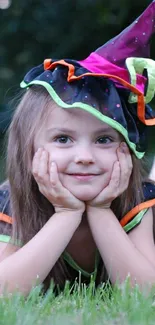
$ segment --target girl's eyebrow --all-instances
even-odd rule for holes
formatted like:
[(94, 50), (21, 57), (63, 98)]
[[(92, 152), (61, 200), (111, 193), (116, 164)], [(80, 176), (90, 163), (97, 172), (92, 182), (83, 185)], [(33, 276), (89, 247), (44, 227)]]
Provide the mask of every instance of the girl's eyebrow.
[[(52, 134), (50, 133), (60, 132), (69, 133), (75, 135), (78, 133), (74, 130), (73, 130), (66, 128), (50, 128), (46, 130), (47, 135)], [(100, 134), (105, 132), (108, 133), (106, 132), (114, 133), (116, 136), (117, 132), (118, 131), (116, 131), (112, 128), (108, 126), (104, 127), (95, 131), (94, 133), (93, 131), (94, 135)]]
[(46, 130), (46, 134), (48, 135), (56, 132), (60, 132), (63, 133), (64, 132), (65, 133), (76, 134), (77, 132), (73, 130), (65, 128), (50, 128)]

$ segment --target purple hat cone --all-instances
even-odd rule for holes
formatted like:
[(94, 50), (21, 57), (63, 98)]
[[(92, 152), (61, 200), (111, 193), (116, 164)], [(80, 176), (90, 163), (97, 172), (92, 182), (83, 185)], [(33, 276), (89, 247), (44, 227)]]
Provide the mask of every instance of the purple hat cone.
[[(89, 71), (96, 74), (107, 74), (111, 75), (116, 76), (130, 83), (130, 76), (125, 63), (127, 58), (131, 57), (146, 58), (150, 58), (150, 41), (151, 37), (155, 32), (155, 0), (154, 0), (138, 18), (128, 27), (118, 35), (90, 54), (86, 59), (79, 61), (80, 65), (87, 69)], [(146, 78), (142, 75), (137, 73), (137, 79), (136, 88), (143, 93), (145, 88)]]
[(151, 36), (155, 33), (155, 1), (152, 1), (150, 5), (146, 9), (133, 23), (118, 35), (106, 43), (95, 51), (98, 55), (104, 58), (112, 63), (124, 68), (125, 66), (125, 61), (127, 57), (139, 57), (150, 58), (150, 44), (149, 46)]

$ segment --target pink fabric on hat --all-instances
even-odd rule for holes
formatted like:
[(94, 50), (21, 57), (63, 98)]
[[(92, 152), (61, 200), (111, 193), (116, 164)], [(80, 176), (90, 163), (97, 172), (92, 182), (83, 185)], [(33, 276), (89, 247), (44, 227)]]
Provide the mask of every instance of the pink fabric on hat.
[[(93, 52), (84, 60), (78, 61), (79, 64), (93, 73), (107, 74), (111, 74), (117, 76), (130, 83), (130, 76), (128, 70), (124, 68), (118, 66), (108, 61), (103, 57), (94, 52)], [(137, 81), (136, 88), (142, 92), (144, 92), (144, 88), (146, 80), (146, 78), (141, 75), (137, 74)], [(113, 81), (116, 82), (116, 80)]]

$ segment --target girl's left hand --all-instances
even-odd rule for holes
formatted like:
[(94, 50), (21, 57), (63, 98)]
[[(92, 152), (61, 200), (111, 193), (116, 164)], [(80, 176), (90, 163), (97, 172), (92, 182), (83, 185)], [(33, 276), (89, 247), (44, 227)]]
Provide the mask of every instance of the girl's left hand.
[(91, 207), (95, 207), (101, 209), (110, 208), (111, 204), (114, 199), (120, 195), (128, 188), (130, 176), (131, 176), (133, 166), (131, 156), (128, 148), (126, 144), (126, 143), (123, 142), (117, 150), (118, 159), (114, 164), (109, 183), (93, 200), (89, 201), (86, 202), (86, 206), (88, 210), (90, 206)]

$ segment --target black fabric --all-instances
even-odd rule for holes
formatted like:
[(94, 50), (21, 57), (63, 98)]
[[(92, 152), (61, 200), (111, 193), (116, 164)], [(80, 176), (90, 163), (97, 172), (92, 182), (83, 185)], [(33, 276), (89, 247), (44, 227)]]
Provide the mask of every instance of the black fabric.
[(155, 183), (145, 182), (143, 185), (143, 191), (145, 199), (144, 202), (148, 200), (155, 199)]
[(0, 212), (1, 212), (7, 215), (10, 215), (10, 204), (9, 191), (7, 190), (0, 190)]

